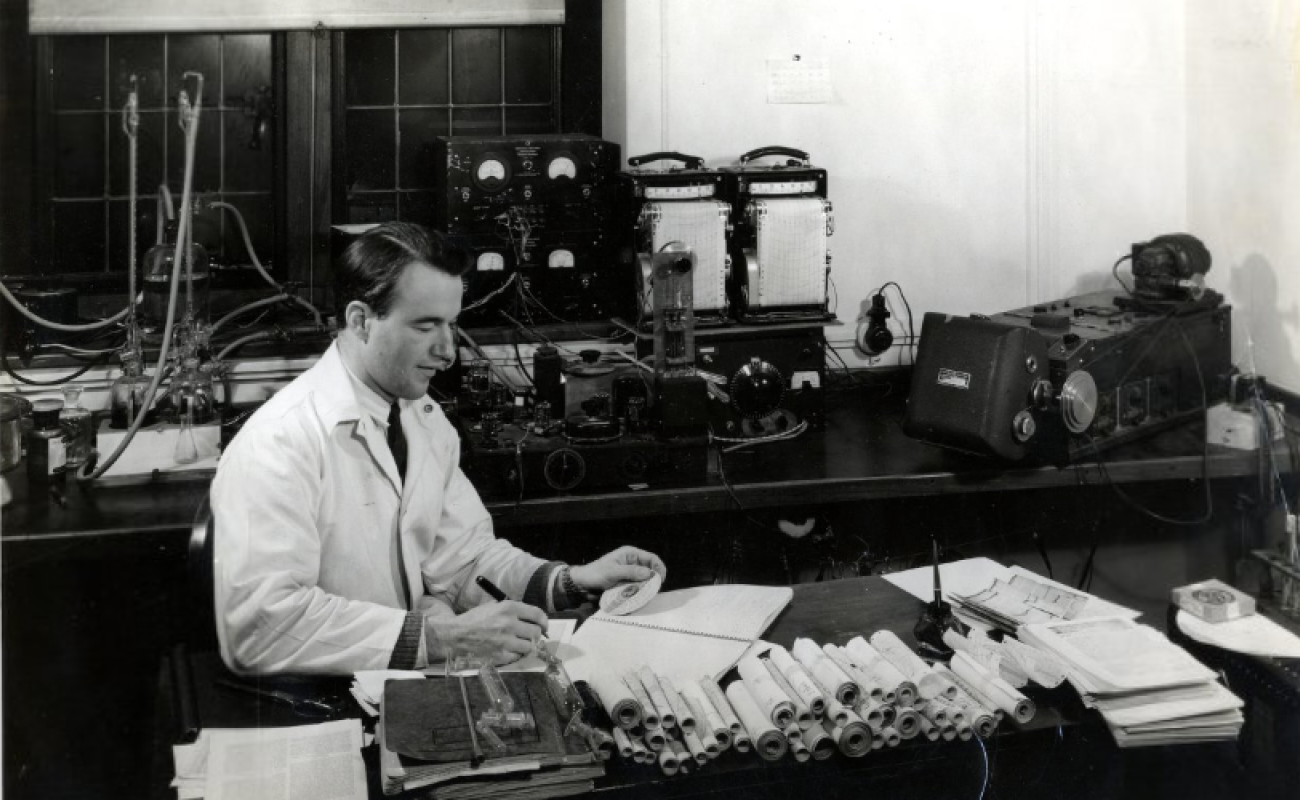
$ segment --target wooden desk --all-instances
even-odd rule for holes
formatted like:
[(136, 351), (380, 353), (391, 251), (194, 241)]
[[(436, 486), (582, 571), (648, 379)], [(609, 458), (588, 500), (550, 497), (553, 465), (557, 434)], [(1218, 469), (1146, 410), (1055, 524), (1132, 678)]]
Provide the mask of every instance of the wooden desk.
[[(753, 754), (728, 753), (691, 775), (668, 778), (656, 767), (613, 761), (607, 763), (607, 776), (598, 782), (597, 791), (607, 797), (679, 797), (716, 793), (747, 797), (766, 792), (782, 795), (823, 792), (848, 781), (860, 791), (864, 781), (925, 778), (926, 786), (942, 785), (947, 780), (977, 791), (982, 772), (981, 747), (975, 742), (929, 742), (918, 738), (889, 751), (876, 751), (858, 760), (836, 755), (827, 761), (798, 764), (791, 757), (771, 764)], [(852, 637), (888, 628), (913, 645), (911, 630), (923, 604), (877, 576), (794, 586), (792, 600), (763, 638), (789, 647), (800, 636), (842, 644)], [(1041, 775), (1041, 764), (1030, 756), (1046, 747), (1058, 764), (1073, 764), (1095, 784), (1115, 750), (1102, 725), (1091, 717), (1078, 724), (1083, 711), (1069, 690), (1035, 693), (1040, 713), (1024, 730), (1004, 721), (995, 739), (985, 744), (996, 751), (1004, 764), (1015, 764), (1019, 758)], [(214, 680), (225, 672), (214, 653), (190, 657), (198, 716), (203, 727), (305, 724), (279, 704), (221, 688)], [(154, 744), (158, 754), (153, 785), (161, 788), (170, 777), (169, 749), (179, 734), (177, 713), (161, 716)], [(372, 798), (381, 797), (374, 752), (366, 756)], [(318, 680), (319, 691), (334, 697), (346, 686), (346, 679)], [(172, 697), (172, 672), (164, 669), (159, 701)], [(1071, 796), (1053, 782), (1048, 797)], [(349, 703), (351, 717), (361, 713)], [(401, 797), (423, 797), (418, 791)]]

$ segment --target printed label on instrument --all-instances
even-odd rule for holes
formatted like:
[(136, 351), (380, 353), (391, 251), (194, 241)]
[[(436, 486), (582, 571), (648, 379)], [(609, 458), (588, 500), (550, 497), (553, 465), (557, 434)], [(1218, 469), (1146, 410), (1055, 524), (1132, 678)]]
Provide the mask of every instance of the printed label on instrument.
[(970, 373), (953, 370), (945, 368), (940, 368), (938, 375), (938, 384), (941, 385), (968, 390), (970, 387), (971, 375)]

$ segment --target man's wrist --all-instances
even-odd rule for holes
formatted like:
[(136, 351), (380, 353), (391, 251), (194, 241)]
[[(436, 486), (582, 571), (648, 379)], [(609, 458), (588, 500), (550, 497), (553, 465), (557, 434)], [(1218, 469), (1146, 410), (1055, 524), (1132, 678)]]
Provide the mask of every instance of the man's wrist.
[(592, 590), (589, 584), (584, 580), (585, 576), (581, 573), (582, 567), (575, 567), (565, 566), (560, 568), (559, 583), (559, 589), (569, 600), (574, 605), (578, 605), (585, 601)]

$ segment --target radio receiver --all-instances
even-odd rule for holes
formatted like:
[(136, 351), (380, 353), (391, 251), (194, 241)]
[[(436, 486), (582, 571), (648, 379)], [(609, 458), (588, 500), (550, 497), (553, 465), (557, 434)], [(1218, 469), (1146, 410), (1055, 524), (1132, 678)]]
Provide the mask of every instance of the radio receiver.
[(1160, 308), (1134, 307), (1130, 295), (1109, 290), (995, 314), (964, 317), (934, 313), (925, 314), (904, 425), (906, 434), (934, 444), (1011, 460), (1031, 459), (1062, 465), (1084, 456), (1141, 437), (1197, 415), (1224, 396), (1231, 367), (1231, 308), (1227, 305), (1196, 303)]

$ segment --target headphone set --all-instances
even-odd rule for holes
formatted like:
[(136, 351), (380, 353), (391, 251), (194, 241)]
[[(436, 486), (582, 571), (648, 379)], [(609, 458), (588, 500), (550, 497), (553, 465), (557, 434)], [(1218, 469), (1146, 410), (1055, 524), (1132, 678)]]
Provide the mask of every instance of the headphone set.
[(870, 356), (878, 356), (892, 345), (894, 337), (888, 326), (887, 321), (891, 315), (886, 307), (884, 293), (878, 293), (872, 296), (870, 309), (865, 313), (868, 320), (868, 325), (859, 342), (860, 348)]

